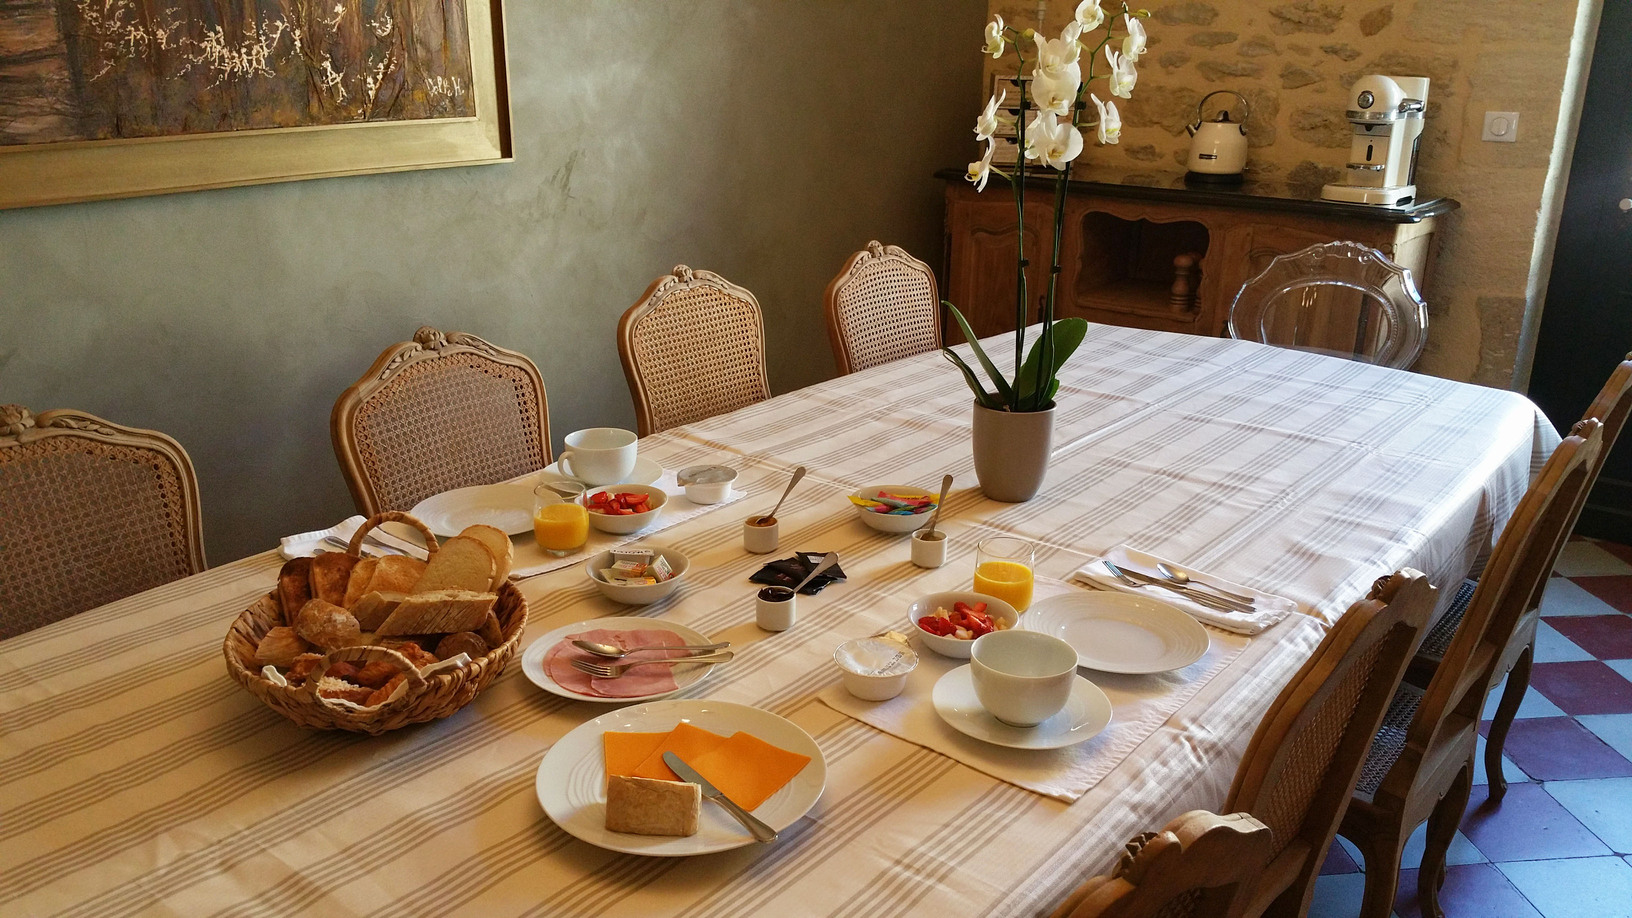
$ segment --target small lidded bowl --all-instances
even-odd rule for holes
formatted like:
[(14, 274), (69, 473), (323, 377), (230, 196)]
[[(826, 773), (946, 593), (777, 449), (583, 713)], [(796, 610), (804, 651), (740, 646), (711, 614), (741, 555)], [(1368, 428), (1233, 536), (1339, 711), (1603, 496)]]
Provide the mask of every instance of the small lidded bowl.
[(722, 501), (729, 493), (733, 482), (737, 475), (736, 470), (726, 466), (716, 465), (686, 467), (677, 473), (677, 482), (684, 487), (687, 499), (698, 504), (713, 504)]
[(917, 655), (904, 640), (895, 640), (882, 636), (846, 640), (834, 651), (834, 660), (840, 671), (844, 686), (855, 697), (869, 701), (883, 701), (896, 697), (904, 688), (908, 677), (920, 662)]

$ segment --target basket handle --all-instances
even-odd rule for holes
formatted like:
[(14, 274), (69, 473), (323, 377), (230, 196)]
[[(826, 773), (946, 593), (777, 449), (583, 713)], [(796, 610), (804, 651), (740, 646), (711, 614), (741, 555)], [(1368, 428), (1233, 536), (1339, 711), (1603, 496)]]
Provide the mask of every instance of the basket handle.
[(434, 557), (439, 548), (438, 540), (426, 524), (411, 514), (401, 511), (387, 510), (375, 514), (358, 527), (347, 546), (347, 553), (355, 557), (361, 557), (361, 549), (368, 532), (386, 522), (400, 522), (412, 526), (422, 534), (426, 543), (427, 558)]
[[(325, 671), (335, 662), (350, 662), (384, 660), (391, 662), (407, 675), (407, 689), (394, 700), (399, 702), (424, 689), (428, 682), (419, 669), (402, 654), (394, 649), (377, 645), (358, 645), (329, 651), (320, 662), (319, 667), (303, 686), (310, 697), (324, 706), (355, 714), (359, 709), (319, 694), (317, 685)], [(389, 701), (379, 706), (360, 710), (374, 712), (393, 702)]]

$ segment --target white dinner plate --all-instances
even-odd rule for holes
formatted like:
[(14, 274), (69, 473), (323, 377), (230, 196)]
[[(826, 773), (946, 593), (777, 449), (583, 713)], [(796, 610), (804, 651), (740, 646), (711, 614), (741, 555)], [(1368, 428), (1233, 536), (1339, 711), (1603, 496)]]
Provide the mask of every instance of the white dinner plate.
[(1034, 727), (1017, 727), (1001, 722), (982, 707), (974, 690), (970, 665), (966, 664), (943, 675), (933, 687), (932, 700), (936, 711), (950, 726), (967, 735), (983, 741), (1011, 748), (1034, 749), (1051, 749), (1069, 746), (1088, 740), (1105, 729), (1112, 717), (1111, 703), (1105, 693), (1085, 677), (1078, 675), (1064, 709)]
[[(629, 476), (616, 484), (654, 484), (663, 474), (663, 467), (658, 463), (645, 457), (638, 456), (635, 465)], [(542, 472), (543, 476), (578, 480), (561, 471), (558, 461), (545, 467)]]
[(455, 489), (427, 498), (412, 508), (411, 513), (427, 525), (433, 533), (443, 537), (455, 536), (470, 525), (483, 524), (493, 526), (510, 535), (532, 532), (534, 497), (532, 486), (512, 482)]
[(1210, 642), (1204, 626), (1175, 606), (1145, 597), (1116, 592), (1075, 591), (1042, 599), (1032, 605), (1022, 619), (1020, 628), (1054, 635), (1070, 643), (1077, 650), (1079, 666), (1105, 672), (1125, 674), (1146, 674), (1175, 670), (1195, 662), (1207, 652)]
[[(597, 629), (624, 631), (658, 629), (672, 631), (686, 644), (704, 644), (715, 643), (712, 639), (690, 628), (658, 619), (639, 617), (608, 617), (582, 621), (556, 629), (541, 636), (529, 644), (522, 657), (523, 672), (530, 681), (549, 692), (570, 699), (603, 703), (629, 704), (666, 697), (703, 680), (716, 664), (684, 664), (671, 667), (678, 687), (673, 691), (626, 697), (611, 697), (581, 694), (562, 686), (551, 677), (542, 661), (548, 650), (569, 635)], [(608, 663), (620, 662), (608, 659)]]
[(605, 771), (603, 734), (609, 731), (654, 732), (671, 730), (682, 721), (718, 734), (729, 735), (742, 731), (788, 751), (809, 756), (812, 760), (791, 780), (752, 812), (779, 833), (802, 817), (817, 802), (825, 786), (826, 770), (821, 750), (808, 733), (782, 717), (759, 709), (729, 702), (670, 699), (612, 711), (579, 726), (562, 737), (547, 752), (537, 771), (535, 790), (546, 814), (568, 833), (584, 841), (612, 851), (653, 856), (690, 856), (757, 844), (748, 831), (713, 801), (703, 800), (698, 834), (687, 837), (658, 837), (612, 832), (605, 829)]

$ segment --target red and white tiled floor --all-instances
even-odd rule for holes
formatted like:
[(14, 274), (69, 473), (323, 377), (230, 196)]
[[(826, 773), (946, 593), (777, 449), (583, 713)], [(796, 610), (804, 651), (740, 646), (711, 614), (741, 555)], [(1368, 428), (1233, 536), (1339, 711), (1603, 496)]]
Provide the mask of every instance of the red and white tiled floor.
[[(1510, 789), (1498, 807), (1488, 802), (1480, 740), (1476, 781), (1462, 825), (1449, 850), (1447, 877), (1439, 898), (1448, 918), (1632, 918), (1632, 547), (1576, 538), (1567, 545), (1544, 597), (1531, 685), (1506, 742), (1503, 758)], [(1359, 853), (1341, 838), (1329, 852), (1315, 889), (1311, 918), (1352, 918), (1358, 914), (1364, 882)], [(1415, 889), (1424, 833), (1420, 827), (1405, 852), (1395, 913), (1399, 918), (1419, 918)], [(1492, 717), (1500, 688), (1490, 696), (1484, 717)]]

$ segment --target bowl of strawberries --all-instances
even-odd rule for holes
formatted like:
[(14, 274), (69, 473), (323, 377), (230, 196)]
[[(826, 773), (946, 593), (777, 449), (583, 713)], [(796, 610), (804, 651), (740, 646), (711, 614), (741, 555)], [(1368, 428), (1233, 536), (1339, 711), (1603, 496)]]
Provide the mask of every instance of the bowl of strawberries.
[(935, 592), (919, 598), (909, 606), (908, 618), (916, 634), (927, 648), (945, 656), (968, 660), (975, 639), (986, 633), (1016, 628), (1021, 615), (1012, 605), (996, 597), (970, 591)]
[(598, 531), (621, 535), (632, 534), (654, 523), (668, 499), (667, 493), (661, 488), (645, 485), (620, 484), (591, 489), (581, 499), (588, 512), (588, 523)]

